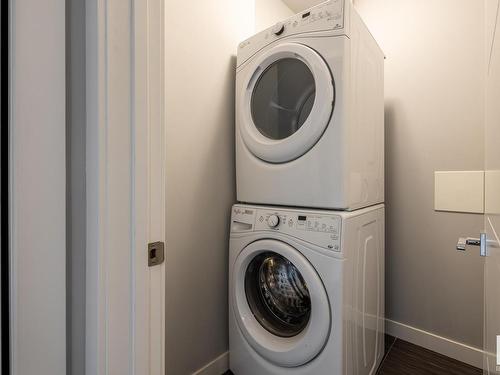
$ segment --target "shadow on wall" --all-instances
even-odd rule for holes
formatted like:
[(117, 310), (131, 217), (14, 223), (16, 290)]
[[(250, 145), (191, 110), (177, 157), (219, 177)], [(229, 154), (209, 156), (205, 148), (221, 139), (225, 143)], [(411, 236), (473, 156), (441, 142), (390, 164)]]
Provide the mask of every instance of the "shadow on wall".
[[(231, 98), (232, 120), (233, 118), (232, 125), (230, 134), (232, 139), (231, 146), (231, 155), (233, 159), (233, 178), (234, 176), (233, 191), (234, 203), (236, 203), (236, 174), (235, 151), (235, 143), (236, 115), (235, 107), (236, 85), (236, 78), (237, 60), (237, 56), (233, 55), (230, 59), (230, 68), (232, 80), (232, 84), (231, 91), (233, 94)], [(229, 217), (231, 214), (231, 207), (229, 210)], [(228, 223), (230, 223), (230, 216), (228, 219)]]
[(387, 286), (392, 283), (390, 270), (392, 266), (391, 263), (392, 257), (390, 253), (391, 246), (389, 242), (391, 238), (389, 228), (390, 228), (389, 224), (394, 220), (394, 213), (391, 207), (392, 184), (388, 183), (391, 173), (394, 169), (392, 164), (393, 160), (388, 156), (393, 154), (392, 146), (396, 143), (395, 138), (396, 117), (394, 105), (394, 102), (390, 101), (386, 101), (384, 111), (384, 145), (385, 149), (384, 172), (385, 190), (384, 194), (386, 207), (385, 214), (386, 225), (385, 226), (385, 242), (386, 246), (385, 251), (385, 302), (386, 319), (389, 315), (391, 306), (389, 302), (391, 299), (390, 290)]
[[(199, 103), (198, 107), (180, 103), (182, 109), (176, 113), (183, 126), (175, 130), (171, 128), (173, 143), (170, 151), (170, 169), (168, 173), (171, 177), (170, 191), (167, 195), (167, 233), (170, 251), (167, 255), (166, 270), (166, 316), (167, 322), (178, 322), (174, 325), (166, 325), (166, 353), (167, 373), (177, 374), (194, 372), (228, 350), (228, 317), (227, 284), (229, 229), (231, 206), (236, 202), (235, 173), (235, 111), (234, 107), (236, 56), (227, 57), (223, 66), (214, 71), (214, 75), (222, 78), (218, 82), (214, 76), (207, 78), (209, 86), (193, 92), (189, 99)], [(195, 90), (198, 82), (190, 81), (188, 90)], [(179, 160), (179, 152), (185, 156)], [(175, 139), (176, 134), (181, 135)]]

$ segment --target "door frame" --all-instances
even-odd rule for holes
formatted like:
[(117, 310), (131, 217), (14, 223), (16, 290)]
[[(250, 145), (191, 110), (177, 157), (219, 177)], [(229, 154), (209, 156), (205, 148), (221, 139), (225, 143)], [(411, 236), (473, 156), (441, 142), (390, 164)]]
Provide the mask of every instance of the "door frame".
[(0, 27), (2, 52), (0, 72), (1, 76), (1, 91), (3, 99), (0, 105), (1, 126), (0, 131), (0, 238), (1, 245), (0, 262), (0, 287), (1, 293), (0, 298), (1, 302), (0, 315), (0, 371), (5, 374), (10, 373), (10, 319), (9, 315), (10, 303), (10, 293), (9, 286), (10, 282), (9, 257), (9, 168), (9, 114), (10, 110), (9, 89), (9, 42), (10, 38), (9, 21), (9, 1), (4, 1), (0, 3)]
[(486, 242), (484, 250), (485, 261), (484, 266), (484, 307), (483, 342), (483, 370), (485, 375), (500, 373), (500, 359), (497, 355), (500, 349), (495, 339), (500, 332), (494, 330), (499, 328), (498, 312), (500, 308), (495, 288), (500, 280), (498, 269), (500, 262), (499, 218), (500, 214), (497, 195), (500, 178), (499, 161), (500, 155), (497, 151), (495, 139), (500, 130), (498, 123), (500, 119), (499, 114), (496, 110), (496, 96), (500, 90), (500, 71), (497, 67), (500, 60), (499, 55), (500, 37), (499, 33), (500, 23), (500, 0), (484, 0), (485, 24), (485, 65), (484, 69), (485, 89), (485, 103), (484, 166), (485, 170), (484, 177), (484, 229), (485, 237), (483, 238)]
[(87, 193), (86, 350), (86, 374), (106, 375), (115, 373), (163, 375), (165, 371), (165, 264), (148, 267), (147, 246), (149, 242), (165, 241), (165, 171), (164, 76), (164, 0), (139, 1), (103, 0), (88, 0), (86, 6), (86, 71), (87, 75), (86, 186)]

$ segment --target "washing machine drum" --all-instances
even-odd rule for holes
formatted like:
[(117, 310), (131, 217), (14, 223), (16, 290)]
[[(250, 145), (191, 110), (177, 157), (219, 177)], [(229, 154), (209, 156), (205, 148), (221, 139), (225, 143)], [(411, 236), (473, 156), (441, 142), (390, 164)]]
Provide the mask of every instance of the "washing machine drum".
[(240, 121), (240, 132), (245, 144), (254, 155), (267, 162), (276, 163), (288, 162), (299, 157), (308, 151), (318, 141), (328, 125), (334, 107), (334, 81), (327, 65), (319, 54), (307, 46), (297, 43), (283, 43), (271, 49), (253, 61), (246, 69), (246, 74), (238, 108)]
[(246, 271), (245, 282), (245, 291), (250, 308), (255, 317), (263, 327), (276, 336), (285, 337), (292, 337), (300, 333), (306, 326), (310, 319), (311, 303), (308, 287), (300, 272), (289, 260), (274, 252), (264, 252), (253, 258)]
[(280, 366), (295, 367), (307, 363), (320, 353), (326, 342), (330, 329), (330, 311), (327, 295), (320, 279), (313, 267), (295, 248), (283, 242), (275, 240), (260, 240), (249, 245), (238, 255), (233, 273), (234, 312), (241, 330), (250, 345), (263, 357)]

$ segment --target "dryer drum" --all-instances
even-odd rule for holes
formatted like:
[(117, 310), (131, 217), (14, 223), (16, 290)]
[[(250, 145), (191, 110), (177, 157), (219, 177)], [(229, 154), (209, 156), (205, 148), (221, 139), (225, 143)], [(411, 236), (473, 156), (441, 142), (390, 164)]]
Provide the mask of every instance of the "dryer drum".
[(310, 115), (315, 99), (316, 89), (313, 75), (305, 63), (296, 58), (284, 58), (272, 63), (261, 75), (255, 86), (251, 100), (251, 111), (253, 122), (261, 134), (270, 139), (277, 140), (286, 138), (296, 133)]
[(245, 291), (248, 303), (255, 318), (266, 330), (279, 337), (293, 337), (303, 331), (309, 321), (311, 312), (311, 300), (307, 286), (302, 276), (296, 267), (284, 257), (276, 253), (267, 251), (259, 254), (248, 265), (245, 276)]

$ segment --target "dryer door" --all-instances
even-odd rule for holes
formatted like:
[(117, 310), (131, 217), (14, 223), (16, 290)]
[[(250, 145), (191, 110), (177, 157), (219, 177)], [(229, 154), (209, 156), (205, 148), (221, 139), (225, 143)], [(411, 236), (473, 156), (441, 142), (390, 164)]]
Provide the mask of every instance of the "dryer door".
[(273, 48), (255, 60), (247, 70), (248, 74), (244, 79), (243, 89), (240, 93), (238, 112), (241, 136), (249, 150), (258, 158), (271, 163), (283, 163), (296, 159), (311, 149), (320, 138), (328, 125), (334, 107), (334, 82), (328, 66), (317, 52), (307, 46), (296, 43), (284, 43)]
[(233, 273), (233, 310), (240, 329), (247, 341), (257, 353), (278, 366), (287, 367), (296, 367), (307, 363), (318, 355), (324, 347), (330, 333), (331, 319), (328, 298), (322, 282), (313, 267), (301, 253), (291, 246), (283, 242), (275, 240), (259, 240), (248, 245), (237, 257)]

